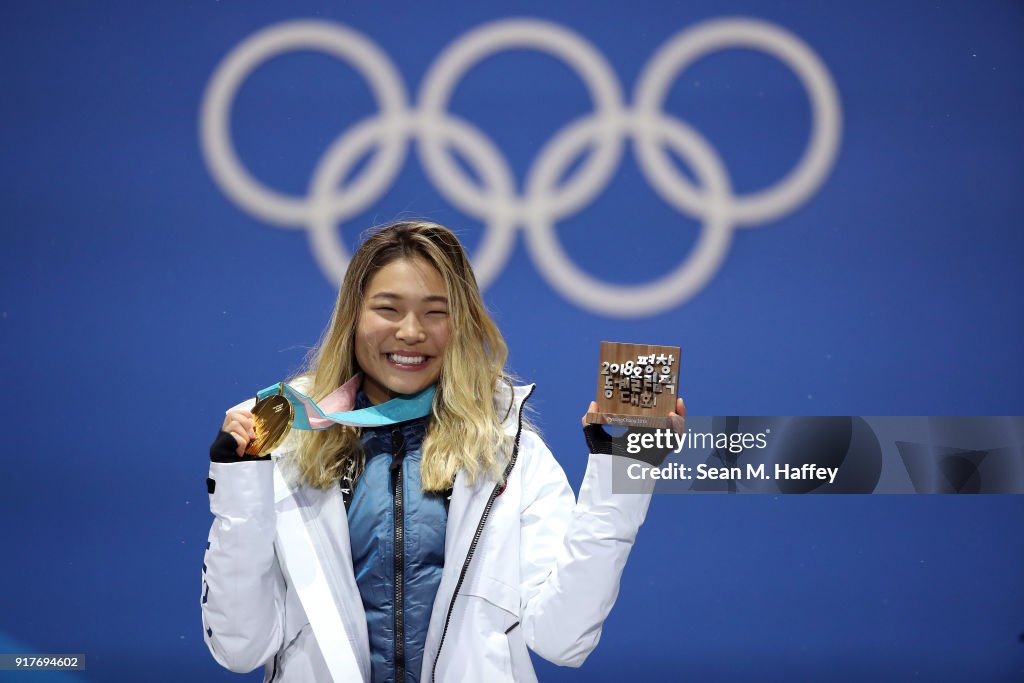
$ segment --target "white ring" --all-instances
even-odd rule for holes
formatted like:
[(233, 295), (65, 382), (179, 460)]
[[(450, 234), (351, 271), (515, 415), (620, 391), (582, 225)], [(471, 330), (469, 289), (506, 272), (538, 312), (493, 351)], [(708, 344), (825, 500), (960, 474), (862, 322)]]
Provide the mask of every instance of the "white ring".
[[(625, 317), (652, 315), (691, 298), (714, 274), (726, 254), (732, 235), (729, 222), (729, 204), (732, 198), (728, 175), (717, 156), (703, 138), (682, 122), (665, 118), (662, 138), (690, 160), (699, 179), (706, 189), (704, 224), (698, 241), (684, 261), (667, 275), (644, 285), (612, 285), (596, 279), (578, 268), (564, 251), (554, 234), (553, 226), (539, 214), (527, 223), (529, 227), (527, 243), (534, 261), (549, 282), (565, 296), (582, 307), (594, 312)], [(623, 241), (634, 238), (631, 230), (622, 234)], [(562, 170), (553, 164), (549, 172), (555, 176)], [(580, 134), (577, 139), (585, 141), (587, 136)], [(572, 154), (561, 157), (571, 159)]]
[[(438, 132), (439, 122), (453, 116), (444, 114), (456, 84), (473, 65), (495, 53), (514, 48), (527, 48), (545, 52), (563, 61), (580, 75), (589, 93), (598, 114), (613, 117), (622, 110), (622, 95), (614, 72), (597, 50), (579, 35), (550, 22), (530, 19), (516, 19), (491, 22), (471, 31), (454, 42), (439, 55), (426, 74), (418, 100), (423, 121), (419, 148), (423, 165), (442, 192), (452, 201), (472, 197), (476, 188), (445, 151)], [(595, 181), (607, 181), (621, 151), (621, 139), (608, 136), (569, 182), (563, 192), (580, 194), (575, 185), (595, 186)], [(528, 196), (516, 208), (519, 215), (523, 215)], [(478, 195), (474, 204), (485, 207), (487, 199)]]
[[(708, 21), (680, 32), (655, 53), (642, 71), (635, 93), (636, 116), (653, 123), (663, 116), (661, 109), (670, 86), (686, 67), (709, 52), (736, 47), (757, 48), (777, 58), (791, 68), (807, 90), (812, 109), (812, 129), (807, 148), (797, 165), (783, 178), (770, 187), (749, 196), (737, 195), (730, 215), (740, 224), (753, 225), (768, 222), (793, 209), (808, 198), (825, 179), (838, 151), (840, 137), (841, 117), (837, 91), (827, 70), (815, 53), (795, 35), (777, 26), (758, 20), (733, 18)], [(690, 214), (702, 214), (699, 197), (687, 179), (678, 173), (658, 145), (659, 125), (637, 126), (637, 155), (640, 166), (650, 180), (660, 184), (663, 196), (674, 197), (673, 203)]]
[[(274, 56), (296, 50), (317, 49), (349, 62), (368, 82), (383, 116), (387, 118), (400, 118), (408, 108), (399, 74), (384, 52), (361, 34), (341, 25), (318, 21), (293, 21), (270, 26), (254, 34), (235, 47), (218, 65), (204, 95), (200, 118), (202, 148), (210, 171), (225, 193), (243, 208), (278, 226), (292, 228), (305, 227), (311, 217), (306, 199), (274, 191), (252, 176), (239, 161), (230, 133), (231, 104), (245, 79), (260, 65)], [(386, 162), (388, 155), (378, 155), (366, 170), (367, 175), (375, 172), (374, 164)], [(396, 135), (391, 144), (402, 144)]]
[(403, 124), (380, 118), (363, 119), (333, 142), (315, 169), (310, 184), (308, 208), (308, 236), (315, 256), (321, 269), (336, 286), (340, 285), (350, 257), (340, 237), (339, 223), (355, 215), (380, 198), (397, 175), (405, 158), (405, 145), (386, 144), (357, 182), (351, 184), (348, 192), (336, 194), (340, 182), (354, 165), (379, 141), (392, 139), (404, 143), (406, 137)]

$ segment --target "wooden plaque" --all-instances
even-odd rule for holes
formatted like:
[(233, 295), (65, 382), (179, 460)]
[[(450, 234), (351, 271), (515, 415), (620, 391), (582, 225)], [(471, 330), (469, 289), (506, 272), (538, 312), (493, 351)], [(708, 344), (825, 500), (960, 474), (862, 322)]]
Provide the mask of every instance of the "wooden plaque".
[(598, 413), (588, 412), (586, 419), (588, 423), (659, 428), (671, 427), (670, 413), (674, 412), (678, 390), (680, 348), (675, 346), (662, 346), (609, 342), (602, 341), (600, 351), (597, 386)]

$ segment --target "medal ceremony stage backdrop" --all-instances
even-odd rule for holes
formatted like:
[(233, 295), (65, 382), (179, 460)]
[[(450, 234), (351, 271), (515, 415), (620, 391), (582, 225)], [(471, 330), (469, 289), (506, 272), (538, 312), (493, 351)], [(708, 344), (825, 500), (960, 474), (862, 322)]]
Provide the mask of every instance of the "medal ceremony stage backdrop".
[[(1, 282), (3, 510), (0, 654), (85, 654), (85, 672), (0, 672), (0, 679), (65, 681), (252, 680), (220, 669), (203, 646), (199, 608), (202, 558), (211, 517), (206, 493), (207, 451), (227, 408), (294, 372), (327, 323), (344, 265), (367, 227), (405, 217), (426, 217), (456, 229), (470, 250), (488, 304), (509, 342), (511, 369), (538, 387), (533, 399), (545, 437), (576, 489), (587, 458), (579, 420), (595, 393), (600, 340), (680, 346), (680, 390), (694, 416), (1024, 416), (1021, 295), (1024, 290), (1024, 7), (1018, 1), (821, 3), (808, 1), (472, 3), (198, 1), (188, 3), (36, 2), (5, 5), (0, 40), (3, 229)], [(1012, 495), (658, 495), (638, 539), (600, 645), (579, 671), (535, 660), (544, 681), (692, 680), (1003, 681), (1024, 680), (1024, 497)]]

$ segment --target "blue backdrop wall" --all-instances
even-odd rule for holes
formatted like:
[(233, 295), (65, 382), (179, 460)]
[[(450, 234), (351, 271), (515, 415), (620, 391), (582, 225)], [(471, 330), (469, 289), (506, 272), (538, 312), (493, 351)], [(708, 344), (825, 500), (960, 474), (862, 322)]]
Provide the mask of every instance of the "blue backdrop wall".
[[(54, 680), (234, 680), (204, 650), (199, 617), (200, 568), (208, 524), (205, 451), (227, 407), (294, 371), (327, 322), (339, 274), (362, 229), (398, 217), (423, 215), (456, 228), (469, 246), (518, 374), (536, 383), (540, 425), (575, 487), (586, 455), (577, 422), (592, 395), (600, 339), (681, 345), (683, 394), (693, 415), (1024, 415), (1022, 331), (1024, 176), (1024, 9), (1019, 2), (933, 3), (710, 2), (334, 3), (299, 2), (25, 3), (5, 8), (0, 39), (2, 228), (0, 320), (3, 434), (3, 547), (0, 652), (86, 652), (88, 671)], [(537, 664), (544, 680), (1015, 680), (1024, 679), (1024, 499), (1013, 496), (662, 496), (654, 501), (599, 648), (579, 671)]]

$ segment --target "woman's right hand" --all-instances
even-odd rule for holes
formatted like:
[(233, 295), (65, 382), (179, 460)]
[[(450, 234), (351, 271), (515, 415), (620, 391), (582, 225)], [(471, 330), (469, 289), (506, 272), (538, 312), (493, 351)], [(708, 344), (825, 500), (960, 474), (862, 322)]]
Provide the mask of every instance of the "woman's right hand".
[(239, 457), (242, 457), (246, 448), (250, 441), (256, 438), (253, 415), (250, 411), (242, 409), (232, 409), (227, 413), (223, 424), (221, 430), (231, 435), (237, 443), (237, 447), (236, 452)]

